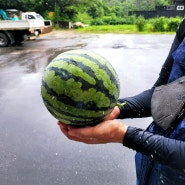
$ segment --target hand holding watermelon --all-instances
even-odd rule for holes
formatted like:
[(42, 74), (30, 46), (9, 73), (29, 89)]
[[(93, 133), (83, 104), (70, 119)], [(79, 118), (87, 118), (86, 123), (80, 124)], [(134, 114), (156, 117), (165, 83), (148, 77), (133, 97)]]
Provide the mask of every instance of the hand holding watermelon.
[(127, 126), (121, 122), (117, 120), (114, 119), (119, 115), (120, 111), (118, 107), (115, 107), (109, 116), (107, 116), (105, 120), (102, 122), (93, 127), (89, 126), (81, 128), (78, 128), (64, 124), (59, 121), (58, 124), (59, 125), (61, 130), (66, 137), (72, 140), (85, 143), (88, 144), (102, 144), (115, 142), (116, 143), (122, 143), (123, 141), (123, 139), (127, 129)]

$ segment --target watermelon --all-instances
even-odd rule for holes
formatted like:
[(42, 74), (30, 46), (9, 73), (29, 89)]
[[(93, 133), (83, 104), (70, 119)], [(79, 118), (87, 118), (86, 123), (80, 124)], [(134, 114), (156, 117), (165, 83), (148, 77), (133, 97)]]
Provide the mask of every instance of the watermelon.
[(116, 104), (119, 96), (120, 86), (118, 76), (116, 72), (110, 63), (103, 57), (91, 51), (87, 50), (71, 50), (60, 54), (51, 61), (48, 65), (44, 71), (42, 78), (41, 91), (42, 98), (45, 105), (49, 112), (58, 120), (64, 123), (77, 126), (81, 126), (94, 125), (100, 122), (112, 111)]

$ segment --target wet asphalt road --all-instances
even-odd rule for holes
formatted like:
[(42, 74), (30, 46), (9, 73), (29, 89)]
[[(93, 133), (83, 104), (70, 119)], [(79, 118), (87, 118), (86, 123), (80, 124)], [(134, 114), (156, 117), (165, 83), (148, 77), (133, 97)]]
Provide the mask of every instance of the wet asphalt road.
[[(96, 52), (107, 58), (115, 68), (120, 78), (121, 86), (121, 92), (120, 97), (129, 96), (136, 94), (150, 87), (155, 81), (158, 76), (159, 70), (167, 55), (171, 45), (174, 35), (115, 35), (111, 34), (99, 35), (78, 34), (64, 31), (64, 32), (55, 32), (41, 37), (34, 41), (28, 41), (19, 46), (4, 48), (0, 48), (0, 185), (135, 185), (134, 151), (126, 148), (119, 144), (93, 145), (87, 145), (70, 141), (61, 134), (55, 120), (47, 111), (42, 102), (40, 94), (41, 76), (45, 67), (51, 59), (61, 52), (72, 49), (88, 49)], [(151, 120), (151, 118), (144, 119), (124, 120), (127, 124), (145, 128)]]

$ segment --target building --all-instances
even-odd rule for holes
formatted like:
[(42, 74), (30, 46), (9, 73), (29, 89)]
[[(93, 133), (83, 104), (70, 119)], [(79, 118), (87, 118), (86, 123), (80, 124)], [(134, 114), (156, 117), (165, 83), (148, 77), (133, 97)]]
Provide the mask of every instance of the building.
[(136, 15), (137, 17), (141, 15), (146, 19), (150, 18), (161, 17), (161, 16), (168, 17), (177, 17), (175, 16), (185, 17), (185, 0), (172, 0), (171, 5), (169, 6), (155, 6), (155, 10), (151, 11), (129, 11), (129, 15)]
[(177, 10), (183, 10), (181, 11), (185, 10), (185, 0), (173, 0), (173, 5), (176, 11)]

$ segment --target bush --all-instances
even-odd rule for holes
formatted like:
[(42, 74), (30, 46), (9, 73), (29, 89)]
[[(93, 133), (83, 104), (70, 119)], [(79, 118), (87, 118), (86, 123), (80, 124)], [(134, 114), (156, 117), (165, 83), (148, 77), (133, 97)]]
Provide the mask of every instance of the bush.
[(136, 24), (138, 31), (143, 31), (146, 23), (146, 21), (144, 17), (140, 15), (137, 19), (136, 22)]
[(100, 19), (93, 19), (91, 23), (91, 25), (105, 25), (105, 24), (102, 19), (98, 18)]
[(170, 18), (167, 25), (167, 31), (172, 32), (176, 31), (181, 21), (181, 18), (179, 17), (175, 17), (177, 18)]
[(165, 22), (167, 22), (167, 19), (163, 17), (161, 17), (153, 19), (153, 31), (156, 32), (164, 32), (165, 30)]
[(115, 17), (107, 16), (103, 16), (102, 18), (102, 22), (103, 21), (105, 25), (109, 25), (113, 24), (113, 23), (115, 19)]
[(79, 22), (83, 22), (85, 24), (91, 24), (92, 20), (92, 17), (90, 16), (85, 12), (83, 13), (78, 13), (76, 17), (76, 21)]
[(113, 16), (114, 17), (110, 16), (103, 16), (102, 18), (94, 19), (91, 23), (91, 25), (116, 25), (123, 24), (123, 19), (122, 18)]
[(182, 19), (182, 18), (179, 17), (173, 18), (157, 17), (159, 18), (146, 19), (142, 16), (136, 17), (135, 15), (122, 17), (118, 17), (114, 15), (110, 15), (108, 16), (104, 16), (100, 18), (94, 19), (91, 21), (91, 25), (124, 25), (122, 24), (131, 25), (135, 25), (138, 31), (139, 31), (160, 32), (168, 31), (172, 32), (176, 31)]
[(135, 16), (137, 15), (133, 15), (129, 16), (125, 16), (122, 20), (124, 25), (125, 24), (132, 25), (136, 24), (137, 17)]

